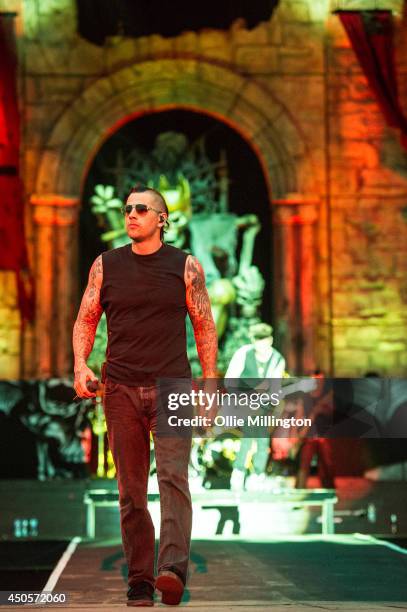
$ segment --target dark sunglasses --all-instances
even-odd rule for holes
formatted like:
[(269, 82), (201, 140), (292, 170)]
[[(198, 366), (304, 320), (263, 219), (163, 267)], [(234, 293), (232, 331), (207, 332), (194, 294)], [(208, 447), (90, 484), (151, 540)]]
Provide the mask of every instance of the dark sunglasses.
[(161, 210), (156, 209), (145, 204), (139, 203), (135, 204), (126, 204), (122, 209), (123, 214), (129, 214), (131, 213), (134, 208), (139, 215), (144, 215), (150, 210), (152, 210), (158, 214), (163, 213), (163, 211)]

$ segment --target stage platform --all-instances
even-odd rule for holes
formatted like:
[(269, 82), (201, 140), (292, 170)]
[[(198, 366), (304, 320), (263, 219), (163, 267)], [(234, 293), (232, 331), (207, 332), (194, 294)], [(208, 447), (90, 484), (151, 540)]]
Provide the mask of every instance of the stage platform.
[[(368, 536), (349, 535), (277, 537), (269, 542), (223, 541), (193, 541), (191, 549), (190, 578), (181, 606), (197, 610), (270, 610), (276, 611), (299, 610), (333, 610), (346, 611), (407, 609), (407, 588), (405, 579), (407, 567), (407, 551), (387, 544)], [(68, 596), (66, 607), (79, 611), (124, 609), (126, 600), (126, 565), (119, 540), (92, 543), (74, 542), (70, 549), (71, 555), (51, 576), (48, 582), (56, 593), (65, 592)], [(55, 606), (47, 606), (48, 611), (61, 609)]]
[[(109, 479), (89, 479), (85, 480), (66, 480), (41, 482), (33, 480), (0, 480), (0, 495), (2, 509), (0, 515), (0, 540), (7, 541), (30, 539), (64, 540), (78, 536), (85, 540), (90, 535), (103, 540), (120, 536), (116, 481)], [(191, 480), (191, 489), (194, 505), (193, 539), (213, 539), (238, 536), (249, 541), (264, 541), (275, 536), (281, 536), (322, 533), (324, 516), (321, 512), (321, 504), (304, 506), (300, 503), (277, 503), (278, 495), (271, 490), (265, 491), (247, 492), (236, 498), (229, 490), (221, 489), (205, 490), (199, 487), (199, 482)], [(335, 493), (338, 499), (333, 508), (333, 529), (336, 535), (357, 532), (369, 534), (407, 536), (407, 485), (406, 481), (392, 482), (376, 482), (360, 478), (338, 478)], [(88, 494), (98, 490), (110, 491), (117, 502), (95, 509), (95, 532), (89, 532), (89, 506), (84, 503)], [(156, 489), (151, 487), (149, 508), (157, 528), (159, 523), (159, 497)], [(317, 480), (309, 479), (309, 487), (318, 486)], [(293, 494), (288, 490), (286, 498)]]

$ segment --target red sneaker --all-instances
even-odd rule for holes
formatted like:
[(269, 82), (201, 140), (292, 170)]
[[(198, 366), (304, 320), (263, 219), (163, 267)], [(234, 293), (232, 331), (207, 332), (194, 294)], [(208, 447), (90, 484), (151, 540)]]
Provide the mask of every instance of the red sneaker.
[(162, 603), (169, 605), (177, 605), (180, 603), (184, 590), (184, 584), (179, 576), (170, 570), (162, 570), (159, 574), (156, 580), (155, 585), (156, 589), (162, 592)]

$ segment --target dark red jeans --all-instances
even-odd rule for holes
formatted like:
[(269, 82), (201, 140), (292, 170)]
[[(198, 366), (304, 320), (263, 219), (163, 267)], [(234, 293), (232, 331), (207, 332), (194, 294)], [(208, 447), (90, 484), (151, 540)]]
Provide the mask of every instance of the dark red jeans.
[(188, 481), (188, 467), (191, 445), (191, 436), (167, 436), (157, 435), (157, 386), (131, 387), (106, 380), (104, 408), (109, 442), (116, 468), (119, 492), (121, 527), (123, 546), (128, 566), (128, 582), (131, 587), (144, 580), (154, 585), (154, 560), (155, 538), (154, 527), (147, 506), (147, 489), (150, 466), (150, 430), (153, 434), (160, 498), (161, 518), (160, 541), (156, 570), (172, 569), (186, 582), (188, 567), (192, 518), (192, 509)]

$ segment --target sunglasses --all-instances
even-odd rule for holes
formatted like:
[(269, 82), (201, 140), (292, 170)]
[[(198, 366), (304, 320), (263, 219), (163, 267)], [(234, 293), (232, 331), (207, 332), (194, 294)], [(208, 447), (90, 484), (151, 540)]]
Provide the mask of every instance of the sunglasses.
[(164, 211), (156, 209), (145, 204), (139, 203), (135, 204), (126, 204), (122, 209), (123, 214), (127, 214), (127, 215), (131, 213), (134, 208), (138, 214), (141, 215), (145, 215), (150, 209), (158, 214), (160, 214), (164, 212)]

